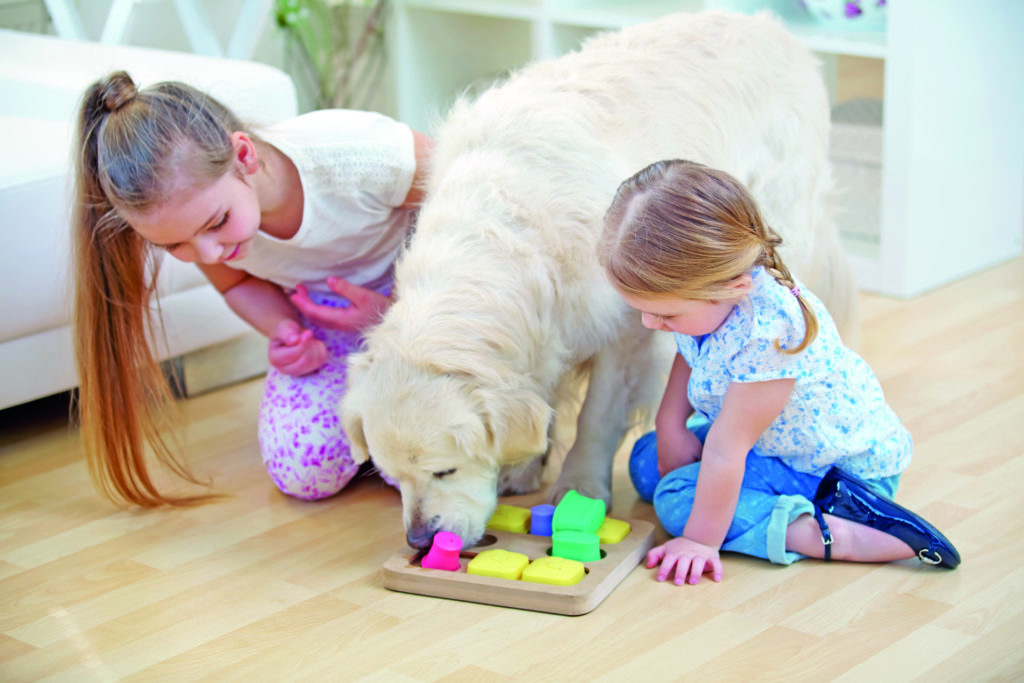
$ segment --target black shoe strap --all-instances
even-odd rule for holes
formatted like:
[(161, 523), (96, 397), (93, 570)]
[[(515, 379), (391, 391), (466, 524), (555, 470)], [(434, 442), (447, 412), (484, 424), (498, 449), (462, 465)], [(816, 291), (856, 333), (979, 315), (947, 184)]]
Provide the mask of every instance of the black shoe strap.
[(831, 546), (833, 539), (831, 532), (824, 518), (821, 508), (816, 505), (814, 507), (814, 517), (820, 527), (821, 533), (821, 539), (824, 546), (824, 560), (827, 562), (831, 560)]

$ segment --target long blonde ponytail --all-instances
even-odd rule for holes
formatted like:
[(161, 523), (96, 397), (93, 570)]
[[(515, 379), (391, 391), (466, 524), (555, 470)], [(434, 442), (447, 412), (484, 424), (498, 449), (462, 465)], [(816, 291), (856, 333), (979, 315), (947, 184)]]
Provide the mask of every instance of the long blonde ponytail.
[(84, 96), (79, 115), (75, 191), (72, 221), (75, 273), (74, 339), (79, 378), (77, 407), (90, 473), (97, 488), (112, 501), (146, 507), (195, 504), (216, 498), (216, 494), (168, 495), (158, 490), (147, 463), (147, 443), (157, 461), (173, 474), (189, 483), (202, 485), (164, 436), (162, 428), (172, 422), (173, 395), (153, 350), (156, 330), (161, 329), (156, 291), (156, 253), (119, 215), (112, 199), (121, 207), (144, 211), (166, 197), (172, 172), (170, 161), (183, 145), (191, 145), (198, 159), (190, 160), (188, 169), (195, 177), (212, 179), (223, 173), (231, 159), (228, 133), (238, 122), (220, 103), (180, 83), (159, 84), (140, 94), (128, 74), (118, 71), (90, 86)]

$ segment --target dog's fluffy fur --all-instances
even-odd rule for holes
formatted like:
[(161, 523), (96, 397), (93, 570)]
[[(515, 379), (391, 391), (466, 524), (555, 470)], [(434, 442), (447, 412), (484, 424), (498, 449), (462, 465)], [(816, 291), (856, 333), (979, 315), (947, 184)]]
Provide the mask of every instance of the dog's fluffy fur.
[[(610, 502), (611, 460), (636, 414), (656, 405), (673, 355), (671, 335), (647, 332), (605, 279), (595, 251), (604, 214), (619, 183), (649, 163), (665, 158), (685, 158), (723, 169), (746, 184), (786, 243), (780, 252), (790, 269), (829, 304), (841, 326), (852, 317), (853, 288), (826, 202), (830, 176), (826, 153), (829, 117), (826, 95), (816, 59), (771, 17), (710, 13), (676, 15), (591, 39), (578, 52), (526, 67), (472, 102), (458, 102), (439, 131), (429, 187), (414, 236), (396, 268), (397, 301), (368, 336), (366, 351), (352, 357), (342, 418), (357, 460), (372, 456), (378, 468), (400, 482), (407, 538), (413, 546), (426, 547), (437, 530), (453, 530), (470, 545), (481, 537), (502, 486), (520, 493), (540, 485), (535, 459), (548, 451), (554, 401), (570, 379), (585, 368), (590, 380), (577, 422), (577, 436), (550, 496), (555, 501), (569, 489)], [(499, 475), (510, 466), (517, 468), (514, 478)]]

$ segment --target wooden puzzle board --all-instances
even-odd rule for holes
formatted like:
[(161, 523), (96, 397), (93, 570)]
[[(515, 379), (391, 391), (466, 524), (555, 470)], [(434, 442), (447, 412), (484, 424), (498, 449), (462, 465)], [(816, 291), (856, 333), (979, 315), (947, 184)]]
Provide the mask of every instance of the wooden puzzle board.
[(488, 529), (481, 543), (460, 553), (460, 569), (454, 572), (423, 568), (418, 564), (425, 551), (414, 551), (408, 548), (393, 555), (382, 567), (383, 585), (391, 590), (515, 608), (569, 615), (580, 615), (592, 611), (641, 561), (653, 544), (654, 524), (640, 520), (628, 520), (631, 527), (630, 533), (620, 543), (600, 545), (605, 555), (601, 560), (584, 563), (587, 573), (579, 583), (569, 586), (558, 586), (476, 575), (466, 573), (467, 563), (480, 552), (490, 549), (502, 549), (527, 555), (531, 561), (549, 553), (552, 544), (550, 537)]

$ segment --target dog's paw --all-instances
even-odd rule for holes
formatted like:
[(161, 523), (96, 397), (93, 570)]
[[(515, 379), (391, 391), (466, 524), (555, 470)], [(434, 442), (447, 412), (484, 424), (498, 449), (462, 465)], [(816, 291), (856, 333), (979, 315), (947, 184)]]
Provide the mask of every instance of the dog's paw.
[(523, 463), (503, 467), (499, 476), (498, 487), (499, 496), (527, 494), (538, 491), (541, 485), (544, 466), (543, 458), (539, 457)]
[(548, 502), (552, 504), (557, 505), (569, 490), (573, 490), (582, 495), (590, 498), (604, 500), (606, 509), (610, 509), (612, 499), (610, 486), (594, 479), (572, 480), (559, 478), (551, 488), (548, 495)]

